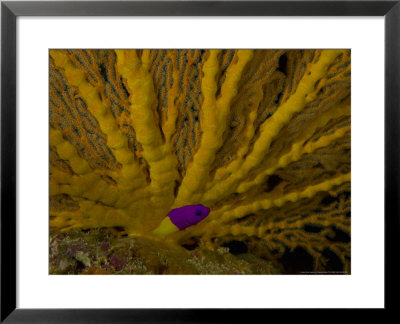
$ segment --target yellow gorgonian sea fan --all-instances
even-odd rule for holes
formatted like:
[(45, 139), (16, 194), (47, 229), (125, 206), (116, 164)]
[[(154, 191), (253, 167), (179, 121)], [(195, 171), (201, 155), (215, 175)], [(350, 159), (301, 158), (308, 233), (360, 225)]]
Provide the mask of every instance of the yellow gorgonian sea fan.
[(200, 243), (211, 249), (226, 245), (234, 251), (234, 241), (255, 255), (278, 261), (289, 260), (292, 252), (312, 258), (313, 270), (330, 269), (332, 260), (336, 260), (346, 272), (350, 271), (350, 91), (351, 66), (349, 50), (50, 50), (50, 226), (52, 231), (67, 231), (78, 228), (123, 227), (130, 235), (149, 235), (163, 220), (171, 209), (199, 203), (211, 209), (209, 216), (198, 224), (167, 236), (165, 240), (183, 245)]

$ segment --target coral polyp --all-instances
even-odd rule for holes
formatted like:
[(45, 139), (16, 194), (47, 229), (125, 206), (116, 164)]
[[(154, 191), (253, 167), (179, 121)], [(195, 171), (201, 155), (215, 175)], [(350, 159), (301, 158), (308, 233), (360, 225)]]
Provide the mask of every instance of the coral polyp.
[[(351, 66), (349, 50), (147, 50), (55, 50), (50, 50), (49, 76), (50, 80), (50, 233), (75, 232), (84, 229), (119, 228), (129, 236), (164, 242), (165, 246), (193, 246), (212, 251), (227, 247), (234, 254), (236, 245), (257, 258), (270, 260), (287, 273), (335, 271), (350, 273), (350, 140)], [(152, 234), (172, 209), (201, 204), (211, 210), (207, 217), (189, 227), (172, 232), (163, 239)], [(299, 266), (299, 258), (308, 264)]]

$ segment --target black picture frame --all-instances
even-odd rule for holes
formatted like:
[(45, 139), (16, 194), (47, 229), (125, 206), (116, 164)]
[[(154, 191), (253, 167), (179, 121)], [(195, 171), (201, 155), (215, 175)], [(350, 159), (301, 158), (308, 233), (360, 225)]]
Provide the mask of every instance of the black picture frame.
[(123, 323), (165, 322), (186, 323), (211, 322), (213, 323), (226, 322), (230, 323), (245, 318), (249, 319), (258, 317), (266, 321), (266, 309), (251, 310), (237, 309), (233, 310), (223, 309), (93, 309), (16, 309), (16, 189), (16, 53), (16, 20), (18, 16), (384, 16), (385, 22), (385, 255), (385, 310), (395, 310), (398, 284), (398, 276), (394, 262), (398, 255), (400, 225), (399, 210), (399, 158), (400, 152), (399, 141), (400, 115), (399, 111), (400, 93), (400, 0), (394, 1), (146, 1), (130, 1), (126, 2), (98, 1), (87, 2), (35, 1), (24, 2), (2, 1), (1, 6), (1, 316), (0, 321), (7, 323)]

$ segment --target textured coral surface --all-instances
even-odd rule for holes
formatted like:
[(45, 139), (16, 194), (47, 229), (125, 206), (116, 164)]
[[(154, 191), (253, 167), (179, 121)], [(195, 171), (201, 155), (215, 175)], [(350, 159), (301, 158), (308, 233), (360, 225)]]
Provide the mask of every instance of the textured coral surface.
[(214, 251), (200, 247), (190, 251), (178, 245), (157, 241), (143, 237), (115, 237), (112, 232), (102, 229), (93, 229), (82, 232), (77, 230), (66, 233), (52, 234), (50, 238), (50, 272), (56, 274), (279, 274), (280, 270), (274, 267), (272, 262), (258, 258), (251, 254), (245, 253), (237, 256), (230, 254), (227, 248), (222, 247)]
[[(86, 230), (109, 228), (128, 234), (129, 238), (115, 238), (126, 244), (126, 240), (137, 240), (144, 251), (149, 241), (178, 253), (229, 251), (230, 255), (251, 255), (254, 260), (269, 260), (284, 273), (350, 273), (350, 119), (351, 67), (349, 50), (51, 50), (49, 71), (50, 107), (50, 226), (53, 245), (51, 257), (57, 259), (64, 241), (53, 239), (59, 235), (85, 235)], [(171, 209), (191, 204), (203, 204), (211, 209), (209, 216), (198, 224), (160, 239), (151, 234)], [(175, 273), (208, 273), (194, 268), (182, 268)], [(112, 267), (105, 272), (132, 273), (138, 272)], [(92, 263), (81, 251), (79, 264)], [(51, 273), (63, 273), (52, 263)], [(101, 274), (100, 266), (89, 271)], [(243, 273), (249, 273), (247, 264), (243, 264)]]

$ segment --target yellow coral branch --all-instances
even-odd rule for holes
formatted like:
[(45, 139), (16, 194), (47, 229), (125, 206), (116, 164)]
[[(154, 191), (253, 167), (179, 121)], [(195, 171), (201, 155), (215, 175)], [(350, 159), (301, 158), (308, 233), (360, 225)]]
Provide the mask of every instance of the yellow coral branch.
[[(82, 197), (94, 201), (98, 201), (104, 204), (109, 205), (115, 204), (120, 198), (120, 193), (116, 187), (117, 186), (112, 186), (101, 178), (97, 173), (93, 173), (82, 175), (69, 175), (60, 171), (52, 169), (51, 171), (50, 190), (51, 195), (56, 194), (67, 194), (73, 197)], [(68, 183), (63, 182), (68, 179)], [(54, 179), (54, 182), (51, 180)]]
[(50, 142), (57, 150), (57, 152), (62, 159), (68, 160), (71, 167), (74, 173), (79, 174), (85, 174), (90, 173), (93, 171), (90, 167), (86, 160), (82, 159), (78, 154), (74, 146), (63, 138), (62, 133), (58, 130), (54, 128), (50, 127)]
[(217, 104), (215, 95), (217, 90), (216, 75), (218, 71), (218, 58), (219, 50), (210, 50), (209, 55), (203, 66), (202, 70), (204, 74), (201, 84), (202, 93), (204, 98), (200, 113), (200, 122), (202, 126), (203, 133), (199, 150), (196, 153), (193, 159), (193, 163), (189, 167), (183, 180), (174, 204), (174, 206), (185, 205), (186, 202), (198, 188), (202, 179), (201, 175), (205, 173), (207, 169), (203, 164), (208, 165), (212, 159), (218, 146), (216, 142), (216, 130), (218, 127)]
[(287, 124), (295, 113), (301, 111), (310, 99), (308, 96), (314, 94), (314, 90), (315, 85), (325, 74), (328, 68), (342, 51), (336, 50), (323, 50), (318, 61), (309, 65), (308, 69), (299, 83), (295, 93), (284, 103), (279, 107), (276, 111), (260, 128), (261, 132), (259, 137), (254, 144), (253, 150), (246, 158), (241, 166), (227, 179), (217, 184), (203, 195), (201, 202), (205, 204), (209, 204), (226, 196), (235, 191), (238, 184), (247, 175), (250, 170), (258, 165), (264, 158), (267, 151), (268, 151), (272, 141), (283, 127)]
[(50, 226), (57, 226), (58, 224), (67, 225), (68, 229), (79, 228), (111, 227), (118, 226), (123, 226), (126, 224), (131, 222), (131, 218), (122, 211), (118, 209), (93, 202), (89, 200), (82, 200), (78, 202), (80, 207), (79, 211), (72, 211), (51, 212)]
[(217, 89), (217, 84), (215, 77), (218, 71), (218, 58), (219, 50), (210, 50), (209, 56), (203, 67), (204, 77), (202, 81), (202, 91), (204, 98), (202, 107), (200, 120), (203, 132), (200, 147), (194, 156), (193, 162), (189, 167), (183, 180), (176, 200), (174, 206), (181, 206), (186, 204), (195, 203), (196, 198), (192, 198), (195, 193), (201, 193), (202, 187), (204, 187), (204, 179), (208, 176), (210, 165), (214, 160), (216, 151), (222, 146), (222, 135), (226, 126), (226, 120), (232, 99), (237, 93), (237, 87), (245, 65), (251, 60), (253, 53), (251, 50), (239, 50), (237, 54), (237, 60), (236, 64), (231, 64), (227, 71), (225, 80), (221, 88), (221, 96), (216, 100), (215, 96)]
[[(226, 235), (240, 235), (255, 236), (263, 239), (266, 230), (279, 228), (276, 222), (266, 222), (262, 224), (247, 226), (238, 223), (232, 225), (227, 223), (240, 218), (246, 215), (275, 207), (279, 207), (288, 202), (295, 202), (305, 198), (311, 198), (319, 192), (328, 191), (335, 187), (349, 182), (351, 178), (351, 174), (347, 173), (306, 188), (302, 191), (289, 193), (279, 198), (274, 199), (266, 198), (262, 198), (251, 203), (236, 207), (231, 205), (216, 211), (212, 211), (207, 219), (192, 227), (180, 232), (172, 234), (169, 238), (170, 240), (182, 242), (193, 236), (200, 236), (205, 240), (214, 236), (222, 237)], [(331, 225), (332, 219), (321, 220), (317, 213), (314, 218), (308, 218), (308, 222), (326, 226)], [(292, 227), (299, 227), (304, 225), (304, 219), (291, 223)], [(282, 221), (283, 227), (286, 227), (286, 219)], [(340, 220), (344, 223), (345, 219), (343, 215)]]
[[(170, 150), (170, 147), (163, 145), (160, 130), (154, 120), (153, 111), (153, 105), (155, 101), (154, 87), (152, 78), (148, 70), (148, 64), (149, 54), (144, 51), (143, 56), (147, 61), (142, 65), (135, 50), (116, 50), (117, 58), (117, 65), (125, 81), (130, 95), (129, 100), (131, 104), (129, 110), (132, 116), (132, 123), (136, 133), (136, 137), (143, 147), (143, 156), (146, 160), (150, 168), (151, 188), (153, 195), (151, 199), (156, 208), (166, 212), (172, 203), (173, 199), (173, 186), (176, 175), (176, 161)], [(159, 218), (160, 216), (154, 213)]]
[(115, 172), (113, 175), (125, 190), (133, 190), (143, 186), (146, 182), (143, 174), (140, 169), (138, 164), (135, 160), (134, 154), (129, 150), (127, 138), (121, 132), (118, 127), (118, 123), (113, 117), (110, 109), (101, 99), (99, 90), (101, 86), (96, 87), (90, 84), (86, 79), (86, 73), (73, 65), (66, 52), (59, 50), (53, 50), (49, 52), (57, 66), (64, 69), (66, 78), (71, 85), (77, 87), (81, 95), (87, 104), (89, 110), (96, 118), (102, 131), (107, 135), (107, 144), (112, 150), (115, 157), (123, 166), (121, 173)]
[(269, 175), (273, 174), (277, 169), (282, 168), (299, 159), (302, 155), (309, 154), (320, 148), (328, 146), (336, 140), (340, 138), (350, 131), (350, 126), (344, 127), (337, 130), (332, 134), (323, 136), (315, 142), (310, 141), (304, 146), (303, 146), (309, 135), (313, 133), (318, 126), (325, 123), (325, 120), (329, 120), (329, 117), (333, 118), (337, 116), (345, 116), (346, 112), (350, 113), (349, 106), (346, 105), (333, 110), (332, 115), (326, 116), (326, 119), (322, 118), (318, 119), (316, 123), (307, 128), (306, 135), (302, 137), (300, 141), (294, 143), (290, 151), (280, 157), (278, 161), (271, 167), (265, 169), (258, 174), (254, 180), (252, 180), (241, 182), (237, 188), (236, 192), (243, 193), (249, 190), (253, 187), (264, 183)]
[[(175, 102), (179, 96), (179, 81), (178, 83), (179, 76), (179, 72), (178, 67), (174, 67), (172, 70), (172, 75), (173, 83), (172, 88), (169, 89), (168, 94), (168, 107), (167, 118), (163, 127), (164, 136), (165, 136), (166, 143), (170, 143), (172, 135), (175, 131), (175, 124), (177, 119), (178, 113), (177, 106)], [(176, 55), (178, 54), (174, 50), (172, 54), (171, 52), (173, 62), (176, 62)]]
[(284, 203), (289, 202), (295, 202), (301, 199), (306, 198), (310, 198), (320, 191), (328, 191), (333, 187), (349, 181), (350, 181), (351, 177), (351, 173), (347, 173), (311, 186), (309, 186), (302, 190), (298, 192), (292, 192), (283, 196), (279, 198), (274, 199), (268, 198), (262, 198), (251, 203), (244, 205), (238, 207), (231, 210), (225, 212), (219, 219), (221, 221), (225, 221), (239, 218), (251, 213), (255, 212), (259, 210), (265, 210), (269, 209), (273, 207), (281, 207)]
[(250, 109), (248, 119), (246, 123), (246, 127), (243, 133), (239, 139), (240, 145), (235, 155), (235, 159), (225, 167), (218, 169), (213, 180), (207, 184), (207, 189), (212, 187), (231, 173), (240, 166), (245, 155), (248, 151), (250, 142), (254, 135), (255, 131), (254, 123), (257, 117), (257, 110), (262, 98), (262, 87), (259, 87), (255, 96), (255, 101)]

